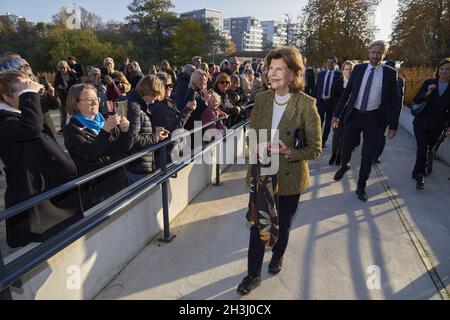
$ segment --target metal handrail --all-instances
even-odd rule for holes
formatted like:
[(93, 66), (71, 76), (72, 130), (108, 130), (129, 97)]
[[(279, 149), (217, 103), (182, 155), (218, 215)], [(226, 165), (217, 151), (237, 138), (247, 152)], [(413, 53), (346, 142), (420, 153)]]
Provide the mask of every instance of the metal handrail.
[[(42, 193), (4, 210), (0, 211), (0, 222), (38, 204), (70, 190), (96, 178), (112, 171), (136, 160), (149, 153), (156, 151), (173, 143), (173, 139), (163, 141), (150, 147), (125, 158), (83, 176), (52, 189)], [(225, 119), (225, 117), (221, 117), (202, 126), (174, 137), (172, 138), (178, 140), (193, 134), (208, 127), (209, 126)]]
[[(137, 199), (158, 185), (165, 184), (175, 174), (182, 170), (205, 153), (213, 149), (234, 133), (237, 128), (244, 127), (250, 123), (244, 113), (244, 120), (232, 128), (222, 139), (209, 143), (206, 147), (196, 154), (191, 155), (189, 163), (185, 160), (180, 164), (172, 163), (164, 170), (145, 177), (138, 182), (126, 188), (110, 198), (110, 202), (100, 207), (94, 207), (89, 210), (89, 215), (82, 220), (78, 221), (44, 242), (4, 266), (1, 251), (0, 254), (0, 299), (12, 299), (8, 288), (22, 277), (47, 260), (92, 230), (106, 221), (116, 213), (132, 204)], [(135, 160), (146, 154), (165, 147), (174, 141), (165, 141), (138, 153), (91, 173), (28, 200), (26, 205), (20, 204), (0, 212), (0, 221), (13, 215), (38, 203), (37, 200), (43, 201), (62, 193)], [(177, 139), (190, 135), (224, 119), (222, 117), (178, 136)], [(168, 224), (168, 212), (164, 214), (165, 225)], [(249, 104), (245, 109), (251, 108), (254, 104)]]

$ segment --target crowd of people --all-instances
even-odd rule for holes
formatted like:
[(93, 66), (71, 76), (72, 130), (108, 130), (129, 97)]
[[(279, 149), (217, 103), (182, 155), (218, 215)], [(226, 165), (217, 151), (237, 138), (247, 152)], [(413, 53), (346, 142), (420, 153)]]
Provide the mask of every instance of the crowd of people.
[[(56, 64), (54, 81), (49, 81), (45, 76), (36, 77), (29, 63), (15, 52), (6, 52), (0, 55), (0, 65), (2, 69), (0, 76), (0, 156), (4, 164), (7, 185), (5, 204), (7, 208), (78, 177), (92, 172), (167, 139), (178, 129), (192, 130), (196, 121), (206, 124), (216, 121), (207, 128), (215, 128), (225, 135), (226, 128), (235, 125), (242, 118), (244, 107), (258, 92), (263, 90), (262, 81), (255, 80), (254, 72), (241, 68), (239, 59), (232, 58), (222, 63), (222, 69), (213, 63), (207, 64), (198, 56), (180, 70), (173, 70), (167, 60), (162, 61), (160, 67), (152, 67), (148, 75), (143, 73), (138, 62), (125, 58), (118, 71), (113, 58), (106, 57), (101, 66), (84, 66), (72, 55)], [(20, 247), (32, 242), (45, 240), (75, 221), (82, 218), (84, 212), (158, 169), (160, 165), (159, 152), (147, 154), (127, 165), (85, 183), (81, 188), (48, 200), (13, 217), (6, 219), (7, 243), (12, 248)], [(57, 131), (49, 111), (60, 110), (60, 130)], [(62, 135), (67, 153), (57, 144), (56, 134)], [(261, 76), (258, 64), (244, 64)], [(171, 161), (169, 148), (166, 161)]]
[[(254, 227), (251, 233), (249, 255), (249, 274), (238, 287), (239, 294), (246, 294), (259, 285), (263, 248), (269, 244), (274, 245), (274, 254), (269, 268), (271, 273), (279, 273), (291, 222), (301, 194), (308, 186), (307, 161), (319, 157), (333, 130), (330, 164), (340, 166), (334, 178), (338, 182), (351, 167), (351, 153), (362, 144), (362, 157), (356, 194), (361, 201), (367, 201), (366, 186), (373, 163), (380, 163), (386, 139), (396, 135), (404, 93), (404, 80), (399, 76), (393, 61), (384, 62), (388, 49), (386, 41), (376, 41), (369, 47), (369, 63), (356, 64), (352, 61), (340, 62), (331, 54), (325, 62), (325, 69), (317, 74), (314, 69), (306, 66), (306, 59), (294, 48), (285, 48), (271, 51), (265, 61), (243, 61), (236, 57), (230, 57), (219, 64), (203, 62), (200, 56), (192, 57), (191, 62), (180, 69), (172, 68), (167, 59), (151, 67), (147, 74), (142, 71), (139, 62), (124, 58), (118, 70), (112, 57), (106, 57), (101, 66), (83, 67), (73, 55), (57, 63), (54, 83), (35, 76), (29, 63), (17, 53), (7, 52), (0, 55), (0, 157), (4, 163), (7, 185), (4, 204), (7, 208), (149, 147), (169, 138), (178, 129), (192, 130), (196, 121), (222, 133), (242, 120), (246, 105), (256, 100), (251, 122), (254, 129), (280, 129), (280, 145), (265, 148), (272, 153), (281, 155), (280, 171), (287, 172), (281, 177), (272, 176), (271, 183), (279, 184), (279, 193), (253, 198), (250, 205)], [(83, 217), (84, 212), (158, 169), (161, 161), (157, 153), (146, 155), (123, 167), (88, 182), (81, 187), (44, 202), (6, 220), (7, 242), (12, 249), (32, 242), (41, 242)], [(414, 99), (415, 103), (427, 105), (415, 116), (414, 127), (417, 143), (417, 159), (412, 173), (417, 189), (424, 190), (424, 177), (432, 173), (432, 150), (443, 133), (450, 132), (450, 57), (438, 64), (435, 78), (426, 81)], [(275, 240), (259, 242), (261, 227), (257, 209), (265, 197), (270, 197), (268, 203), (279, 203), (279, 231), (264, 238)], [(269, 191), (268, 181), (258, 181), (260, 167), (249, 168), (248, 182), (253, 179)], [(57, 133), (49, 112), (60, 109), (60, 129)], [(63, 135), (67, 154), (56, 141), (56, 134)], [(297, 139), (304, 143), (300, 148)]]

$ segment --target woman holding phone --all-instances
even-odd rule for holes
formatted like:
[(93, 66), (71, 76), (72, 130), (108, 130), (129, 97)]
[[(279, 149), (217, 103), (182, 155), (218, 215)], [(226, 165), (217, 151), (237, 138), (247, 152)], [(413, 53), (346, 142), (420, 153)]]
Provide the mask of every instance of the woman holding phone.
[[(300, 196), (309, 186), (309, 176), (308, 160), (316, 159), (321, 155), (322, 149), (320, 118), (316, 107), (315, 100), (303, 92), (304, 84), (303, 78), (304, 68), (302, 56), (296, 48), (290, 47), (284, 47), (271, 50), (266, 58), (265, 63), (268, 73), (271, 89), (257, 95), (252, 115), (251, 129), (255, 130), (257, 138), (266, 135), (265, 141), (259, 140), (257, 148), (252, 148), (253, 158), (258, 159), (257, 164), (250, 164), (247, 174), (247, 183), (250, 188), (250, 198), (247, 219), (252, 223), (248, 253), (248, 274), (239, 285), (237, 289), (238, 294), (243, 295), (247, 294), (261, 284), (261, 270), (266, 247), (272, 247), (273, 256), (267, 269), (269, 273), (276, 274), (281, 271), (283, 258), (288, 242), (292, 218), (297, 210)], [(267, 172), (267, 162), (264, 166), (259, 159), (270, 159), (271, 164), (280, 164), (275, 172)]]
[[(110, 115), (105, 119), (99, 112), (99, 100), (96, 88), (89, 84), (78, 84), (71, 87), (68, 94), (67, 101), (68, 111), (72, 116), (64, 131), (64, 142), (67, 149), (77, 167), (80, 176), (93, 172), (118, 160), (125, 156), (132, 146), (132, 137), (128, 134), (129, 122), (126, 118), (115, 115)], [(86, 210), (107, 199), (127, 186), (127, 181), (124, 168), (119, 168), (87, 183), (82, 186), (82, 194), (83, 206)]]
[[(136, 88), (127, 95), (124, 100), (127, 104), (127, 117), (130, 122), (130, 133), (133, 137), (133, 146), (130, 152), (132, 154), (143, 150), (169, 137), (169, 131), (162, 127), (157, 127), (153, 129), (152, 120), (152, 116), (149, 110), (150, 106), (154, 104), (156, 100), (163, 100), (165, 92), (163, 84), (155, 75), (145, 77), (137, 84)], [(154, 154), (152, 153), (144, 156), (131, 163), (127, 167), (127, 171), (128, 181), (130, 185), (134, 183), (147, 175), (152, 173), (155, 169), (154, 158)]]

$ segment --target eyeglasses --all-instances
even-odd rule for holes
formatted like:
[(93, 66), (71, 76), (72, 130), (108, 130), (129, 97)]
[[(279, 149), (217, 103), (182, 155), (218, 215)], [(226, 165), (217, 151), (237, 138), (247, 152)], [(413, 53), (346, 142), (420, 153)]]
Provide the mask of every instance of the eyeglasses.
[(228, 84), (228, 85), (232, 84), (228, 81), (220, 81), (219, 83), (223, 85), (224, 84)]
[(96, 104), (100, 102), (100, 98), (98, 96), (98, 98), (82, 99), (76, 100), (79, 102), (89, 102), (91, 104)]
[(166, 86), (165, 84), (165, 89), (169, 90), (167, 89), (173, 89), (174, 88), (174, 84), (167, 84)]

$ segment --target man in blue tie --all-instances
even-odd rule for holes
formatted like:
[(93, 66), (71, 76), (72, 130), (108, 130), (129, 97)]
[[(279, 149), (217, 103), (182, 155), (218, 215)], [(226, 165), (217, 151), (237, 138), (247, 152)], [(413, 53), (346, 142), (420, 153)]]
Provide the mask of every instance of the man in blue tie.
[(339, 181), (350, 168), (351, 155), (355, 140), (363, 133), (362, 157), (356, 193), (360, 201), (367, 201), (368, 197), (365, 190), (367, 181), (370, 175), (372, 164), (376, 153), (378, 133), (386, 123), (389, 127), (388, 136), (389, 140), (396, 136), (401, 108), (397, 92), (397, 71), (390, 67), (381, 64), (386, 55), (389, 47), (386, 41), (376, 41), (370, 45), (369, 56), (370, 63), (357, 65), (352, 73), (347, 86), (336, 108), (332, 122), (334, 128), (338, 125), (338, 118), (346, 105), (348, 105), (341, 119), (345, 124), (344, 135), (341, 155), (342, 167), (335, 173), (334, 180)]
[(336, 104), (338, 102), (335, 96), (336, 91), (334, 87), (336, 85), (336, 81), (342, 77), (342, 73), (335, 68), (339, 60), (334, 56), (329, 56), (326, 65), (326, 70), (319, 73), (316, 87), (315, 87), (313, 95), (316, 98), (318, 110), (321, 120), (321, 124), (323, 128), (323, 135), (322, 137), (323, 147), (326, 147), (326, 143), (331, 129), (331, 122)]

